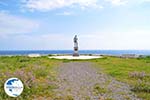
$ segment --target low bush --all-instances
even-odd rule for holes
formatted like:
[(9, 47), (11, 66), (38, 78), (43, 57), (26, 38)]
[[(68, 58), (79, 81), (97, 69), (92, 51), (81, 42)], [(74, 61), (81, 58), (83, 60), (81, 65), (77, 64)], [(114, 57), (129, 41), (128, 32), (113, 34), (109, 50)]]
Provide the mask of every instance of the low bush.
[(147, 76), (150, 76), (148, 75), (144, 72), (140, 72), (134, 71), (135, 72), (130, 72), (129, 75), (130, 78), (141, 78), (141, 79)]
[(138, 80), (138, 81), (133, 87), (131, 90), (135, 92), (143, 92), (150, 93), (150, 82), (146, 82), (145, 80)]

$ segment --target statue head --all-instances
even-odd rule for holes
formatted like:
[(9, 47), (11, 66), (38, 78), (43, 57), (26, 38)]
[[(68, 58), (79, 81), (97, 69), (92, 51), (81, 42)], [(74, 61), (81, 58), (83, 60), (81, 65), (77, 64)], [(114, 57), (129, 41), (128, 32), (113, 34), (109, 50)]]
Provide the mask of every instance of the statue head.
[(77, 38), (77, 35), (75, 35), (75, 38)]
[(75, 36), (74, 38), (74, 42), (77, 42), (78, 39), (76, 34)]

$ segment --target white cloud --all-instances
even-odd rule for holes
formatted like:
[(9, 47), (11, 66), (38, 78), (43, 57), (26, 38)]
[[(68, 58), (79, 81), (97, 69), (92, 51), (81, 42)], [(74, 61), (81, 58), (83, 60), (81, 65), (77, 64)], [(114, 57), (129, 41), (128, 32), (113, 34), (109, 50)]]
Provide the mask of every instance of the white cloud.
[(143, 2), (150, 2), (150, 0), (143, 0)]
[[(95, 33), (91, 34), (91, 33), (84, 34), (80, 34), (78, 35), (79, 45), (79, 50), (98, 49), (139, 49), (150, 49), (149, 44), (150, 43), (149, 40), (150, 35), (148, 29), (147, 31), (143, 30), (133, 30), (129, 32), (124, 32), (100, 33)], [(60, 34), (56, 34), (52, 33), (50, 34), (41, 34), (32, 36), (26, 35), (19, 35), (11, 37), (0, 39), (0, 45), (1, 45), (0, 49), (25, 49), (29, 50), (30, 49), (34, 50), (35, 49), (40, 50), (38, 49), (58, 50), (62, 50), (67, 49), (72, 50), (73, 48), (73, 35)], [(11, 43), (8, 41), (12, 40)], [(6, 45), (3, 45), (4, 44)]]
[[(83, 9), (81, 10), (85, 10), (87, 8), (93, 8), (100, 9), (105, 8), (105, 6), (110, 4), (114, 6), (118, 6), (127, 4), (128, 3), (132, 2), (136, 3), (138, 1), (134, 0), (130, 1), (131, 0), (22, 0), (23, 6), (23, 8), (26, 8), (30, 10), (31, 11), (36, 11), (34, 10), (41, 11), (48, 11), (56, 9), (58, 9), (66, 7), (71, 8), (75, 8), (77, 7)], [(145, 1), (150, 1), (150, 0), (141, 0), (142, 2)]]
[(102, 6), (98, 4), (98, 0), (23, 0), (23, 3), (24, 7), (30, 9), (32, 11), (36, 10), (43, 11), (49, 11), (49, 10), (61, 8), (66, 7), (71, 7), (69, 8), (77, 7), (77, 6), (81, 8), (91, 7), (96, 8), (102, 8)]
[(119, 5), (117, 6), (122, 5), (123, 5), (127, 3), (129, 1), (125, 0), (105, 0), (110, 2), (114, 5)]
[(138, 29), (140, 30), (135, 30), (123, 32), (111, 32), (97, 33), (89, 34), (79, 35), (79, 43), (80, 49), (113, 49), (115, 50), (120, 49), (124, 50), (125, 49), (140, 49), (138, 50), (143, 49), (148, 49), (149, 51), (150, 47), (148, 46), (150, 42), (149, 40), (150, 34), (149, 35), (149, 30), (142, 30)]
[(31, 32), (35, 29), (39, 27), (39, 24), (35, 21), (33, 21), (29, 19), (16, 16), (12, 15), (7, 12), (0, 12), (0, 35), (3, 36), (1, 35), (11, 34), (15, 34), (26, 33)]
[(73, 12), (65, 11), (61, 13), (57, 13), (56, 15), (60, 15), (67, 16), (74, 15), (74, 13)]

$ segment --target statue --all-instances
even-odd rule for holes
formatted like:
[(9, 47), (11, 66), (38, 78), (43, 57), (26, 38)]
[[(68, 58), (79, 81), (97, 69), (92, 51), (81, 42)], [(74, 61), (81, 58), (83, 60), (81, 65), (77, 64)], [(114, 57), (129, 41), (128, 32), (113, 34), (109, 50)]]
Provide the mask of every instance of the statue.
[(74, 42), (74, 52), (73, 56), (79, 56), (78, 51), (78, 39), (76, 34), (73, 40)]

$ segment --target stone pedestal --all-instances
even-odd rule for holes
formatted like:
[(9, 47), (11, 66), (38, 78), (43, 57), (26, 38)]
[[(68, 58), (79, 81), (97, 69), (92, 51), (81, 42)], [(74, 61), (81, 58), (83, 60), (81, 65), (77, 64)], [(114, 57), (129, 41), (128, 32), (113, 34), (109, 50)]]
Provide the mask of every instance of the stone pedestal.
[(78, 47), (74, 47), (74, 51), (73, 56), (79, 56), (78, 49)]

